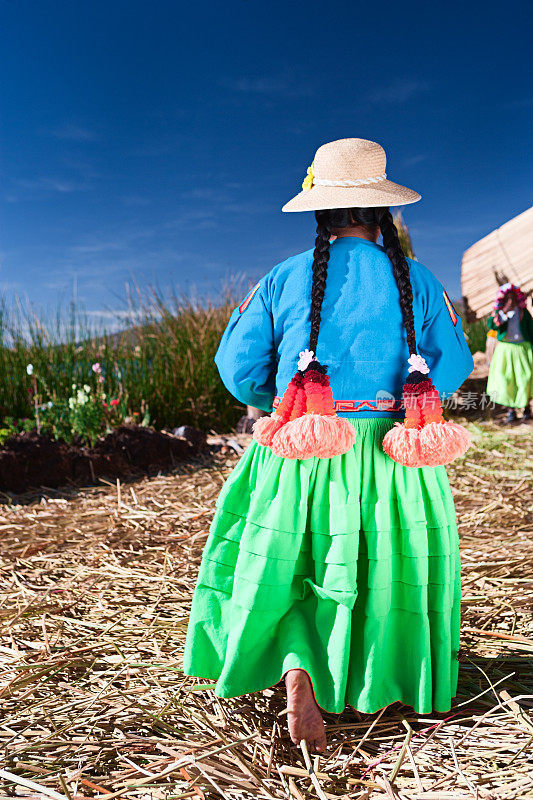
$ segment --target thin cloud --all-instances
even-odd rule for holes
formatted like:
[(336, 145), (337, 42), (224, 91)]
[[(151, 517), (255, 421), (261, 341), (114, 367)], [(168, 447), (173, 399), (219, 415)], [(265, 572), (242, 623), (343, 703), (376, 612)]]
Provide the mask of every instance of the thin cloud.
[(200, 231), (211, 230), (216, 230), (222, 227), (222, 221), (213, 212), (208, 209), (187, 209), (174, 218), (162, 224), (162, 228), (167, 231), (178, 230)]
[(122, 251), (125, 247), (125, 243), (118, 241), (111, 241), (109, 242), (99, 242), (92, 244), (71, 246), (68, 250), (75, 256), (87, 256), (95, 254), (101, 254), (108, 253), (111, 251)]
[(21, 179), (14, 182), (14, 191), (9, 192), (3, 197), (8, 203), (15, 203), (21, 200), (25, 200), (29, 195), (33, 199), (37, 196), (44, 197), (56, 194), (69, 194), (86, 190), (89, 188), (87, 184), (82, 182), (51, 176), (32, 179)]
[(124, 310), (116, 309), (111, 309), (109, 310), (91, 310), (83, 312), (89, 317), (116, 320), (124, 320), (140, 322), (146, 321), (147, 312), (143, 309), (128, 309)]
[(56, 139), (80, 142), (84, 142), (95, 141), (98, 137), (96, 133), (92, 130), (84, 127), (68, 123), (51, 131), (51, 135)]
[(511, 109), (530, 108), (533, 104), (533, 96), (521, 98), (504, 103), (501, 107), (507, 109)]
[(199, 222), (206, 218), (210, 218), (215, 224), (223, 224), (223, 215), (229, 213), (243, 215), (250, 215), (262, 213), (267, 209), (276, 207), (274, 203), (268, 203), (254, 204), (255, 190), (253, 186), (227, 183), (222, 188), (216, 187), (199, 187), (181, 192), (181, 199), (190, 204), (205, 203), (204, 208), (196, 209), (188, 208), (179, 219), (189, 222)]
[(273, 97), (298, 97), (309, 96), (312, 92), (311, 87), (303, 83), (298, 83), (295, 81), (290, 81), (283, 77), (260, 77), (252, 78), (248, 77), (232, 78), (227, 77), (220, 79), (219, 84), (221, 87), (239, 94), (258, 95)]
[(387, 86), (372, 92), (369, 97), (370, 101), (379, 104), (402, 104), (406, 102), (429, 89), (429, 83), (423, 80), (415, 79), (397, 78)]
[(125, 206), (132, 207), (144, 207), (152, 204), (152, 200), (145, 195), (132, 194), (130, 195), (124, 195), (120, 196), (120, 200)]
[(405, 158), (402, 162), (402, 167), (412, 167), (424, 161), (428, 158), (427, 154), (418, 154), (411, 157)]

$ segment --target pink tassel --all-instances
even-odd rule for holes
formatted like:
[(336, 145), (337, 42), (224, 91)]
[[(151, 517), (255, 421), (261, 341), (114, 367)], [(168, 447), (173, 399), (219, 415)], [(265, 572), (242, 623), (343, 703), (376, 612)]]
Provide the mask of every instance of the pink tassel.
[(434, 422), (426, 424), (419, 432), (421, 451), (424, 465), (431, 466), (436, 466), (448, 464), (456, 458), (464, 454), (471, 445), (471, 438), (469, 432), (462, 426), (452, 422)]
[(312, 414), (306, 414), (287, 423), (273, 436), (271, 448), (276, 455), (286, 458), (294, 458), (303, 459), (313, 457), (328, 458), (345, 453), (354, 445), (356, 438), (355, 428), (345, 419), (334, 415)]
[(274, 412), (270, 415), (261, 417), (257, 419), (252, 427), (253, 438), (260, 444), (270, 447), (272, 444), (273, 437), (280, 428), (284, 425), (284, 420)]
[(403, 404), (406, 410), (404, 425), (397, 423), (383, 438), (383, 450), (390, 458), (404, 466), (417, 468), (427, 466), (435, 467), (449, 463), (466, 451), (470, 445), (470, 436), (467, 430), (458, 424), (445, 421), (442, 415), (442, 408), (439, 395), (429, 376), (429, 369), (424, 359), (415, 353), (408, 359), (410, 375), (403, 387)]
[(384, 435), (382, 446), (385, 453), (396, 462), (404, 466), (413, 467), (419, 467), (425, 465), (420, 443), (420, 431), (415, 428), (407, 428), (402, 424), (398, 422)]

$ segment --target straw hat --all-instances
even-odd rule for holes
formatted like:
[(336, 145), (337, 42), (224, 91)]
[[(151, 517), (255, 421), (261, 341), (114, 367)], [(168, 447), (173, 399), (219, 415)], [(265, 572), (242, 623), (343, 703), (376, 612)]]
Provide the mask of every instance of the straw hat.
[(396, 206), (414, 203), (422, 198), (419, 193), (386, 179), (386, 155), (384, 149), (378, 144), (372, 141), (358, 138), (346, 138), (324, 144), (317, 150), (314, 160), (302, 185), (302, 191), (283, 206), (282, 211), (295, 212), (337, 208)]

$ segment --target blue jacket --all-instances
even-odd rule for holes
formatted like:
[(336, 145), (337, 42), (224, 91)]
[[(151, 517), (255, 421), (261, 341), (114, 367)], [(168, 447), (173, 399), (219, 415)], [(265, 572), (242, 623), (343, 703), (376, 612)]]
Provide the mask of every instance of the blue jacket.
[[(382, 246), (356, 237), (342, 237), (331, 242), (326, 285), (316, 357), (328, 367), (332, 391), (339, 416), (354, 417), (402, 416), (400, 409), (402, 387), (407, 375), (409, 354), (399, 301), (399, 292), (393, 276), (392, 266)], [(282, 396), (296, 371), (299, 351), (309, 347), (313, 249), (284, 260), (267, 273), (232, 313), (214, 358), (224, 385), (240, 402), (272, 412), (274, 398)], [(463, 334), (462, 325), (440, 283), (429, 270), (416, 261), (408, 259), (414, 298), (413, 308), (418, 352), (426, 359), (434, 384), (441, 395), (456, 391), (473, 369), (473, 360)], [(394, 396), (394, 410), (382, 411), (376, 401), (384, 392)]]

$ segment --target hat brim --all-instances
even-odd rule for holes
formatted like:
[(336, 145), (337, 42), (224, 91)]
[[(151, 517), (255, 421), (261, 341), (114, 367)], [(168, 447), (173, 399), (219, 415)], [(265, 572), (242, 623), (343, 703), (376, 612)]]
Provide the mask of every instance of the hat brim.
[(296, 212), (331, 209), (335, 208), (368, 207), (382, 207), (406, 205), (419, 201), (422, 197), (418, 193), (401, 185), (385, 179), (377, 184), (371, 184), (366, 186), (348, 187), (313, 185), (308, 191), (302, 191), (286, 203), (281, 209), (285, 212)]

